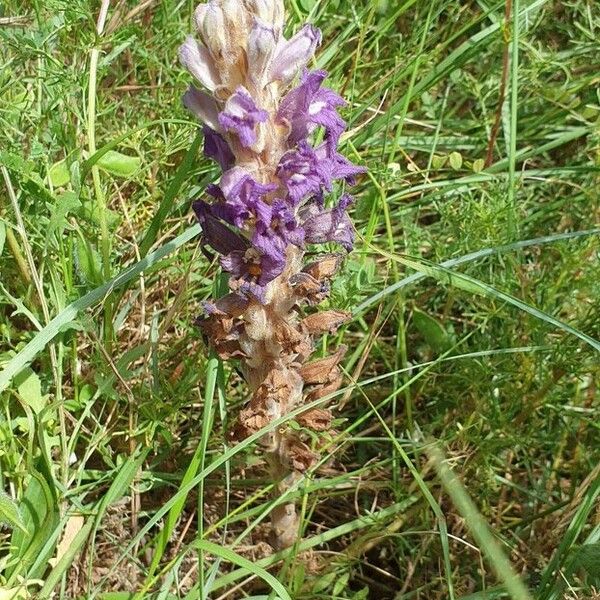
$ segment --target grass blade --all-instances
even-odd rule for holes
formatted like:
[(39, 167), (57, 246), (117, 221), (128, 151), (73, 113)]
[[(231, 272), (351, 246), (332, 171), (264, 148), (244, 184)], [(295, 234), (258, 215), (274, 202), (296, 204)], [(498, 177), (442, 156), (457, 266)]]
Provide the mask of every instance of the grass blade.
[(464, 519), (472, 534), (487, 558), (490, 565), (498, 577), (502, 581), (513, 600), (532, 600), (532, 597), (520, 578), (514, 571), (510, 562), (490, 530), (485, 520), (481, 515), (462, 484), (446, 463), (444, 455), (435, 442), (426, 447), (427, 453), (432, 461), (441, 482), (452, 501)]
[(264, 569), (255, 562), (254, 563), (225, 547), (203, 540), (199, 540), (193, 543), (199, 549), (219, 557), (246, 570), (250, 573), (258, 577), (271, 586), (272, 590), (279, 595), (279, 600), (291, 600), (291, 598), (281, 583)]

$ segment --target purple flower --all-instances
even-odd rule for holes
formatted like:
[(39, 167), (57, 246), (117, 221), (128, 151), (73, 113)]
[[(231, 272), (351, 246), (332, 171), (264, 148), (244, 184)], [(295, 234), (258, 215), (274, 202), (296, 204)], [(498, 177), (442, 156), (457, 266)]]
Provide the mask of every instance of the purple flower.
[(308, 207), (304, 214), (305, 219), (303, 225), (305, 233), (306, 242), (320, 244), (330, 242), (335, 242), (340, 244), (349, 252), (352, 250), (354, 241), (354, 231), (350, 220), (346, 210), (352, 199), (348, 194), (344, 194), (340, 200), (337, 206), (332, 209), (321, 211), (313, 204)]
[(298, 143), (297, 149), (288, 152), (282, 157), (277, 170), (277, 175), (288, 191), (288, 197), (295, 206), (311, 195), (320, 204), (323, 199), (323, 190), (332, 191), (332, 182), (336, 180), (343, 180), (353, 186), (355, 176), (365, 172), (364, 168), (353, 165), (350, 161), (336, 151), (331, 149), (324, 143), (315, 150), (304, 139)]
[(233, 252), (245, 252), (250, 246), (249, 240), (231, 230), (225, 225), (221, 223), (214, 213), (214, 206), (209, 204), (202, 200), (194, 202), (193, 207), (199, 222), (202, 226), (202, 243), (210, 246), (217, 252), (223, 255), (227, 255)]
[(230, 169), (233, 165), (235, 161), (235, 157), (228, 143), (222, 136), (207, 125), (205, 125), (203, 129), (204, 137), (204, 154), (205, 156), (214, 160), (218, 163), (223, 171)]
[(253, 246), (243, 251), (234, 251), (221, 258), (221, 266), (235, 278), (247, 283), (253, 284), (259, 288), (263, 288), (283, 272), (286, 262), (284, 254), (271, 251), (267, 252)]
[(285, 83), (291, 81), (301, 69), (305, 67), (310, 59), (313, 55), (322, 38), (321, 33), (318, 29), (308, 23), (294, 36), (289, 40), (279, 44), (271, 69), (271, 79), (283, 81)]
[(288, 206), (284, 201), (278, 199), (273, 202), (272, 209), (272, 216), (270, 229), (278, 235), (284, 241), (286, 245), (292, 244), (302, 248), (304, 244), (304, 230), (299, 225), (294, 215)]
[[(203, 230), (202, 243), (218, 252), (223, 269), (231, 274), (230, 287), (238, 294), (267, 303), (267, 285), (285, 271), (292, 245), (303, 249), (306, 243), (337, 242), (349, 251), (353, 246), (354, 232), (346, 210), (352, 198), (345, 193), (334, 208), (324, 209), (324, 196), (338, 179), (352, 185), (356, 176), (365, 171), (338, 153), (337, 146), (346, 124), (337, 111), (346, 102), (337, 94), (322, 85), (328, 73), (321, 70), (310, 72), (306, 68), (321, 40), (321, 31), (308, 24), (288, 41), (282, 36), (283, 0), (209, 0), (198, 8), (195, 15), (203, 43), (187, 38), (180, 50), (180, 61), (211, 95), (192, 86), (184, 97), (184, 104), (204, 122), (204, 154), (219, 164), (223, 173), (218, 185), (210, 184), (205, 192), (214, 199), (210, 204), (200, 199), (193, 206)], [(324, 129), (324, 142), (315, 148), (310, 137), (317, 128)], [(302, 70), (299, 84), (282, 98), (288, 85)], [(261, 108), (279, 105), (277, 112), (273, 115)]]
[(329, 147), (327, 143), (324, 143), (315, 150), (316, 157), (319, 163), (327, 162), (330, 169), (330, 175), (332, 180), (343, 180), (350, 185), (354, 185), (356, 176), (364, 173), (368, 170), (363, 167), (356, 166), (344, 156)]
[(289, 141), (294, 144), (307, 139), (311, 132), (318, 126), (324, 127), (329, 148), (335, 148), (340, 137), (346, 126), (346, 122), (337, 114), (337, 107), (345, 105), (345, 101), (332, 90), (320, 87), (327, 75), (325, 71), (320, 70), (311, 72), (307, 72), (303, 75), (300, 85), (289, 92), (282, 101), (278, 113), (278, 120), (289, 125), (290, 129)]
[(318, 156), (313, 148), (305, 140), (301, 140), (296, 150), (290, 151), (283, 156), (278, 166), (277, 175), (286, 188), (290, 199), (295, 206), (309, 195), (321, 196), (321, 188), (331, 191), (332, 176), (332, 161), (327, 157)]
[(277, 184), (260, 184), (244, 169), (240, 167), (234, 167), (223, 174), (219, 186), (210, 187), (209, 193), (221, 201), (213, 206), (222, 219), (238, 227), (252, 227), (259, 223), (269, 224), (271, 220), (272, 210), (270, 205), (264, 199), (277, 188)]
[(210, 204), (198, 199), (194, 204), (194, 209), (203, 231), (202, 243), (208, 245), (221, 255), (220, 262), (222, 268), (231, 274), (235, 279), (240, 281), (241, 289), (255, 296), (260, 300), (264, 300), (264, 287), (283, 272), (286, 262), (285, 248), (287, 243), (273, 231), (268, 229), (263, 229), (264, 235), (255, 234), (252, 244), (247, 238), (231, 230), (219, 219), (219, 204)]
[(248, 148), (254, 145), (257, 141), (256, 126), (260, 123), (264, 123), (268, 118), (268, 113), (257, 107), (251, 95), (243, 86), (239, 86), (234, 94), (230, 96), (225, 105), (225, 110), (218, 115), (218, 120), (221, 127), (226, 131), (235, 133), (238, 137), (242, 146)]
[(266, 253), (277, 254), (285, 254), (286, 247), (290, 244), (292, 244), (302, 248), (304, 244), (304, 230), (299, 225), (295, 217), (285, 202), (278, 199), (273, 202), (271, 209), (271, 218), (269, 223), (261, 222), (257, 223), (252, 240), (252, 244)]

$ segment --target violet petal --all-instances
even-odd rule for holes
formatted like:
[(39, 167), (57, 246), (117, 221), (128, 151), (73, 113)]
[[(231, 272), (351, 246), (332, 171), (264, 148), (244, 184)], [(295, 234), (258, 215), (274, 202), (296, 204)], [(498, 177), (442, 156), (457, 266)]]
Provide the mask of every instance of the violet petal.
[(261, 184), (255, 181), (251, 175), (244, 169), (240, 167), (234, 167), (223, 174), (220, 183), (220, 188), (224, 201), (223, 212), (223, 218), (238, 227), (242, 227), (246, 225), (255, 226), (259, 223), (267, 225), (271, 222), (271, 206), (265, 201), (264, 197), (276, 189), (276, 184)]
[(303, 225), (307, 242), (319, 244), (330, 242), (335, 242), (341, 244), (348, 252), (352, 249), (354, 241), (354, 231), (346, 210), (352, 199), (349, 195), (345, 194), (335, 208), (314, 214), (314, 209), (311, 210)]
[(301, 141), (296, 149), (285, 154), (280, 161), (277, 171), (278, 176), (287, 189), (289, 199), (294, 205), (298, 205), (302, 200), (311, 195), (320, 195), (322, 187), (329, 191), (331, 190), (333, 162), (327, 155), (319, 156), (307, 142)]
[(260, 123), (265, 122), (268, 118), (268, 113), (257, 106), (249, 92), (243, 86), (239, 86), (234, 94), (230, 96), (226, 103), (224, 111), (218, 115), (218, 119), (219, 123), (224, 130), (235, 133), (244, 147), (251, 147), (257, 142), (256, 126)]
[(289, 141), (294, 144), (306, 139), (313, 130), (318, 126), (324, 127), (327, 139), (330, 143), (329, 149), (334, 148), (346, 127), (346, 122), (337, 114), (337, 107), (345, 105), (345, 101), (333, 91), (320, 87), (327, 75), (326, 71), (319, 70), (305, 73), (299, 86), (291, 90), (282, 100), (277, 117), (279, 121), (288, 124), (290, 128)]
[(205, 125), (203, 129), (204, 137), (204, 154), (205, 156), (214, 160), (218, 163), (223, 171), (230, 169), (233, 165), (235, 161), (235, 157), (228, 143), (222, 136), (207, 125)]
[(201, 200), (197, 200), (193, 205), (194, 210), (199, 221), (202, 227), (202, 240), (220, 254), (227, 255), (235, 251), (245, 252), (250, 244), (248, 240), (242, 236), (230, 230), (227, 226), (223, 224), (214, 216), (212, 206)]

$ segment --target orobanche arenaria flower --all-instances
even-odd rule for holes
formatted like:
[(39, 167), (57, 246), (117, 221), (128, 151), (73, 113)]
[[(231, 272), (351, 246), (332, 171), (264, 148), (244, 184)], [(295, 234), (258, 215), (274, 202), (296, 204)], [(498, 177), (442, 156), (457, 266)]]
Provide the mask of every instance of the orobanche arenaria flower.
[[(326, 71), (306, 69), (322, 39), (320, 31), (308, 23), (288, 40), (283, 35), (284, 9), (282, 0), (210, 0), (196, 9), (195, 22), (200, 41), (190, 35), (180, 49), (180, 61), (197, 81), (183, 96), (184, 103), (204, 124), (204, 153), (222, 168), (220, 182), (206, 189), (206, 197), (193, 204), (203, 231), (202, 244), (218, 254), (222, 268), (229, 273), (230, 294), (206, 304), (199, 325), (221, 358), (238, 360), (252, 395), (238, 417), (231, 438), (241, 440), (304, 404), (322, 398), (340, 388), (342, 380), (339, 364), (346, 350), (343, 346), (333, 355), (310, 362), (315, 337), (334, 330), (348, 318), (347, 313), (329, 310), (306, 315), (306, 309), (326, 299), (330, 281), (341, 263), (339, 254), (324, 254), (305, 265), (305, 252), (315, 253), (315, 245), (333, 242), (350, 252), (355, 235), (346, 209), (353, 200), (346, 192), (328, 207), (325, 196), (334, 191), (335, 181), (352, 185), (356, 176), (364, 171), (338, 153), (338, 144), (346, 125), (336, 110), (346, 102), (333, 91), (323, 86)], [(318, 455), (306, 442), (314, 437), (308, 431), (328, 432), (332, 418), (328, 409), (310, 409), (295, 418), (302, 428), (279, 427), (261, 439), (279, 497), (294, 486), (305, 471), (315, 465)], [(294, 503), (288, 499), (272, 510), (273, 545), (287, 547), (297, 539), (298, 525)]]

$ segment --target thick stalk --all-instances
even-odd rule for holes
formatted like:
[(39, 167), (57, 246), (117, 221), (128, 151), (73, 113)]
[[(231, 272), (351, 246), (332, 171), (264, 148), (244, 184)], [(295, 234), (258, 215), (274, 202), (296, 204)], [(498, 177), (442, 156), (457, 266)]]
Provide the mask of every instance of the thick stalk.
[[(246, 323), (242, 343), (248, 357), (244, 370), (252, 395), (242, 420), (260, 426), (284, 416), (304, 402), (304, 384), (297, 361), (302, 359), (302, 347), (308, 354), (312, 348), (312, 343), (300, 324), (296, 313), (293, 309), (297, 300), (290, 282), (300, 271), (302, 262), (302, 252), (298, 250), (289, 252), (287, 269), (273, 284), (272, 300), (266, 305), (251, 303), (246, 310), (243, 318)], [(283, 429), (271, 431), (262, 440), (270, 477), (274, 484), (274, 500), (280, 499), (294, 489), (302, 475), (297, 467), (297, 442), (293, 432)], [(271, 544), (278, 549), (292, 546), (298, 538), (298, 519), (295, 503), (292, 499), (276, 505), (271, 514), (272, 529)], [(299, 346), (285, 344), (285, 337), (305, 343)]]
[[(299, 521), (294, 500), (289, 500), (278, 505), (271, 511), (272, 535), (271, 544), (277, 551), (294, 545), (298, 539), (299, 533)], [(278, 452), (272, 452), (267, 455), (267, 460), (269, 464), (270, 475), (275, 485), (274, 490), (274, 498), (277, 499), (285, 495), (295, 487), (300, 477), (298, 473), (290, 472), (289, 468), (284, 464)]]

